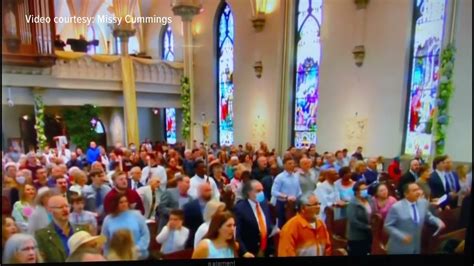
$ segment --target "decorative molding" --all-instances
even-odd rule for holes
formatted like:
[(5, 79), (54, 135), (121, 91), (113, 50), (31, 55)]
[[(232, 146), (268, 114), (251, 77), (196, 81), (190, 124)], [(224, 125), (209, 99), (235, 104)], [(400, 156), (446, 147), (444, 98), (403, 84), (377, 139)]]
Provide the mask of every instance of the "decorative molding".
[(255, 61), (254, 67), (253, 65), (255, 71), (256, 77), (260, 79), (262, 77), (263, 67), (262, 61), (257, 61), (256, 63)]
[(201, 8), (202, 8), (201, 4), (185, 3), (187, 1), (175, 1), (172, 6), (172, 10), (175, 16), (179, 16), (181, 17), (183, 21), (191, 21), (194, 16), (200, 13)]
[(256, 32), (262, 32), (264, 28), (266, 20), (264, 15), (262, 14), (263, 15), (258, 15), (252, 18), (251, 20), (254, 28)]

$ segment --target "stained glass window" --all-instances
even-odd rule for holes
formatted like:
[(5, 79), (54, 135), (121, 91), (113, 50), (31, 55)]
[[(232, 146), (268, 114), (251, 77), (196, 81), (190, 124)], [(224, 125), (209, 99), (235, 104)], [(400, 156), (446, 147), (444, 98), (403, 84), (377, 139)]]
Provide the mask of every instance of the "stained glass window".
[(446, 0), (416, 0), (414, 12), (414, 30), (413, 45), (411, 57), (411, 81), (409, 91), (408, 109), (404, 153), (407, 154), (415, 154), (418, 149), (422, 150), (424, 154), (430, 154), (432, 146), (432, 130), (437, 93), (440, 75), (440, 55), (442, 47), (445, 19)]
[(219, 15), (219, 20), (217, 32), (218, 38), (218, 76), (218, 110), (219, 132), (219, 137), (220, 145), (229, 145), (233, 144), (234, 123), (233, 102), (233, 98), (234, 86), (233, 82), (234, 62), (234, 21), (232, 12), (230, 6), (225, 2), (221, 12)]
[(170, 144), (176, 144), (177, 139), (176, 122), (176, 109), (174, 108), (166, 108), (165, 110), (166, 130), (166, 135), (167, 143)]
[(165, 31), (164, 30), (162, 41), (164, 42), (162, 43), (163, 51), (162, 56), (163, 60), (170, 61), (174, 61), (174, 39), (171, 26), (172, 25), (168, 24)]
[(296, 57), (295, 94), (294, 117), (294, 145), (297, 147), (309, 146), (317, 141), (317, 117), (319, 97), (319, 71), (321, 59), (321, 47), (320, 36), (322, 17), (322, 4), (323, 0), (301, 0), (298, 2), (297, 25), (296, 40), (297, 44)]

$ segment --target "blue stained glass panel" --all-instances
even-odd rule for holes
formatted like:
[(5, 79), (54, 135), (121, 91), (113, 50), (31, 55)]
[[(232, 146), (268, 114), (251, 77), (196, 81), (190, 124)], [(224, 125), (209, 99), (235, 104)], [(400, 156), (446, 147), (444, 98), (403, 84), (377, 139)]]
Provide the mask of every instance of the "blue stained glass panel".
[(408, 101), (409, 109), (404, 153), (414, 155), (418, 149), (422, 150), (424, 154), (431, 154), (432, 146), (432, 134), (433, 122), (435, 115), (437, 93), (440, 77), (440, 55), (442, 47), (445, 21), (446, 0), (417, 0), (414, 14), (415, 21), (414, 44), (412, 58), (412, 66), (410, 90), (410, 96)]
[(308, 146), (317, 142), (317, 119), (319, 100), (319, 83), (321, 56), (321, 41), (320, 36), (322, 17), (322, 0), (300, 0), (298, 4), (297, 25), (296, 69), (295, 82), (294, 131), (294, 146), (299, 147)]
[(233, 15), (229, 5), (226, 2), (219, 17), (218, 38), (218, 73), (219, 77), (218, 90), (219, 91), (218, 106), (219, 135), (220, 145), (231, 145), (234, 141), (234, 119), (233, 104), (234, 86), (233, 82), (234, 62), (234, 24)]
[(174, 61), (175, 56), (174, 53), (174, 39), (172, 31), (171, 25), (168, 24), (165, 33), (164, 31), (163, 42), (163, 60), (170, 61)]

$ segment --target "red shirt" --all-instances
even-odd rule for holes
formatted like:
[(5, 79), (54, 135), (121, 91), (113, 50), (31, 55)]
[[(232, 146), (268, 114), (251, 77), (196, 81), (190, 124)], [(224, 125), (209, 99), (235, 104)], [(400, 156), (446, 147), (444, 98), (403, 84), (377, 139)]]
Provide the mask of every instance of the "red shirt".
[[(143, 203), (139, 195), (135, 190), (127, 189), (125, 193), (127, 197), (130, 206), (130, 210), (131, 209), (139, 210), (144, 216), (144, 208)], [(105, 214), (110, 214), (112, 211), (112, 200), (119, 192), (115, 189), (117, 188), (113, 188), (106, 196), (104, 200), (104, 208)]]

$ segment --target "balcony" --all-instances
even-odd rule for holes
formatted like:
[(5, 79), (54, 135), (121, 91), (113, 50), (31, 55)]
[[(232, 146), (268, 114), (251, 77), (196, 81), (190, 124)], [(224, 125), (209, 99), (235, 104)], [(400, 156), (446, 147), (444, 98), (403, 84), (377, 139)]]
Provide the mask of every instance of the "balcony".
[(2, 64), (7, 65), (11, 65), (33, 67), (49, 67), (53, 65), (55, 61), (55, 57), (53, 53), (54, 47), (55, 25), (53, 22), (49, 23), (27, 23), (26, 16), (40, 17), (53, 20), (54, 16), (54, 0), (4, 0), (2, 4)]

